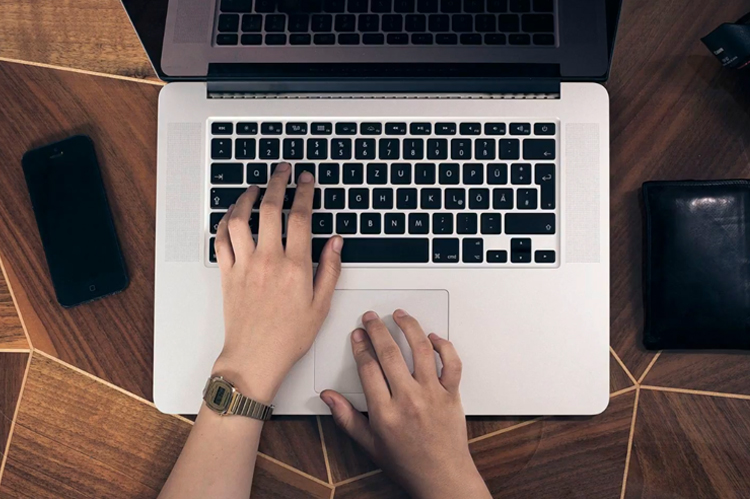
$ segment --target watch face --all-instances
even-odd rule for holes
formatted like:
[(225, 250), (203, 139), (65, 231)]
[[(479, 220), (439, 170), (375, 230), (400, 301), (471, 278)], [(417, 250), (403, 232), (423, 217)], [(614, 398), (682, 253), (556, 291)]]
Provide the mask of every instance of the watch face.
[(229, 383), (221, 379), (212, 379), (209, 384), (204, 399), (207, 405), (212, 409), (220, 413), (226, 413), (232, 398), (232, 388)]

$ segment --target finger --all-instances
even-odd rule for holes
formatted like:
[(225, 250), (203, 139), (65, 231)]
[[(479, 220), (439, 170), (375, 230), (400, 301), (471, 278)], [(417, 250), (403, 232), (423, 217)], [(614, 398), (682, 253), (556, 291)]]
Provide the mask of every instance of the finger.
[(287, 231), (287, 239), (286, 252), (289, 257), (304, 261), (310, 261), (312, 249), (311, 238), (311, 224), (314, 190), (314, 177), (310, 172), (304, 171), (298, 178), (294, 201), (288, 218)]
[(215, 247), (214, 248), (216, 255), (218, 264), (222, 272), (230, 270), (235, 263), (234, 254), (228, 229), (228, 221), (234, 209), (235, 205), (231, 205), (220, 221), (217, 230), (217, 235), (214, 243)]
[(407, 367), (405, 360), (398, 346), (385, 325), (375, 312), (370, 311), (363, 315), (363, 323), (387, 380), (392, 390), (396, 392), (399, 388), (414, 382), (413, 378)]
[(259, 188), (256, 186), (251, 186), (240, 196), (228, 220), (228, 229), (232, 244), (235, 256), (235, 260), (241, 260), (254, 252), (255, 246), (249, 224), (253, 206), (255, 203), (259, 193)]
[(356, 442), (373, 458), (375, 453), (374, 438), (367, 418), (353, 407), (351, 403), (341, 394), (332, 390), (326, 390), (319, 395), (323, 401), (329, 406), (334, 420), (339, 427)]
[(369, 408), (381, 407), (391, 399), (391, 395), (382, 370), (366, 332), (362, 329), (356, 329), (351, 335), (352, 349), (358, 372), (363, 389), (364, 394)]
[(341, 253), (343, 246), (343, 239), (339, 236), (333, 236), (326, 244), (322, 252), (319, 264), (316, 271), (314, 286), (314, 304), (316, 309), (327, 314), (330, 308), (332, 296), (341, 273)]
[(393, 317), (395, 322), (403, 332), (410, 347), (412, 354), (414, 365), (414, 377), (421, 382), (437, 381), (437, 369), (434, 350), (430, 341), (427, 337), (418, 321), (403, 310), (399, 309), (394, 312)]
[(430, 333), (429, 338), (432, 343), (434, 348), (440, 355), (443, 366), (440, 379), (442, 385), (451, 393), (458, 393), (459, 386), (462, 372), (462, 363), (456, 350), (452, 343), (434, 333)]
[(271, 178), (260, 206), (260, 212), (258, 242), (258, 247), (280, 250), (282, 249), (282, 240), (281, 242), (282, 229), (281, 216), (286, 189), (291, 169), (289, 163), (280, 163), (277, 166)]

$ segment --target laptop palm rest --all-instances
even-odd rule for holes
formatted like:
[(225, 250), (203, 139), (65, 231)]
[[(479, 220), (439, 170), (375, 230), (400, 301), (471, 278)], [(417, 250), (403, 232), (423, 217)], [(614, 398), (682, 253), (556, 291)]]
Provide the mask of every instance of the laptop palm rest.
[[(378, 313), (385, 323), (402, 352), (410, 371), (414, 371), (411, 353), (404, 335), (392, 319), (393, 312), (400, 307), (418, 320), (426, 334), (434, 332), (448, 339), (449, 295), (448, 290), (337, 290), (334, 295), (330, 314), (322, 327), (314, 346), (314, 363), (315, 391), (319, 393), (326, 389), (331, 389), (344, 393), (363, 393), (352, 352), (350, 336), (353, 330), (362, 326), (361, 318), (366, 311), (373, 310)], [(438, 368), (442, 367), (436, 354)]]

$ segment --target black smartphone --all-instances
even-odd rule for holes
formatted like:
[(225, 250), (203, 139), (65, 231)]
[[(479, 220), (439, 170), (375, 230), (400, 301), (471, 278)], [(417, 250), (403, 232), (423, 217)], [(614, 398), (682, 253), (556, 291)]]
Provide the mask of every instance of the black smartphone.
[(121, 291), (128, 285), (128, 277), (107, 199), (93, 143), (88, 136), (78, 135), (59, 142), (28, 151), (23, 157), (22, 164), (37, 223), (58, 302), (65, 307), (70, 307)]

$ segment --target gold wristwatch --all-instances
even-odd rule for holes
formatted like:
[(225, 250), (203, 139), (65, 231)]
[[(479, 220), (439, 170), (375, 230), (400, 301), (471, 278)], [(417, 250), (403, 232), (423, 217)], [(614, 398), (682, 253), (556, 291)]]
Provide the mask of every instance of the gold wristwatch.
[(274, 407), (266, 405), (246, 397), (236, 390), (232, 384), (220, 376), (213, 376), (208, 379), (203, 394), (203, 399), (208, 408), (221, 415), (240, 415), (263, 421), (270, 420)]

